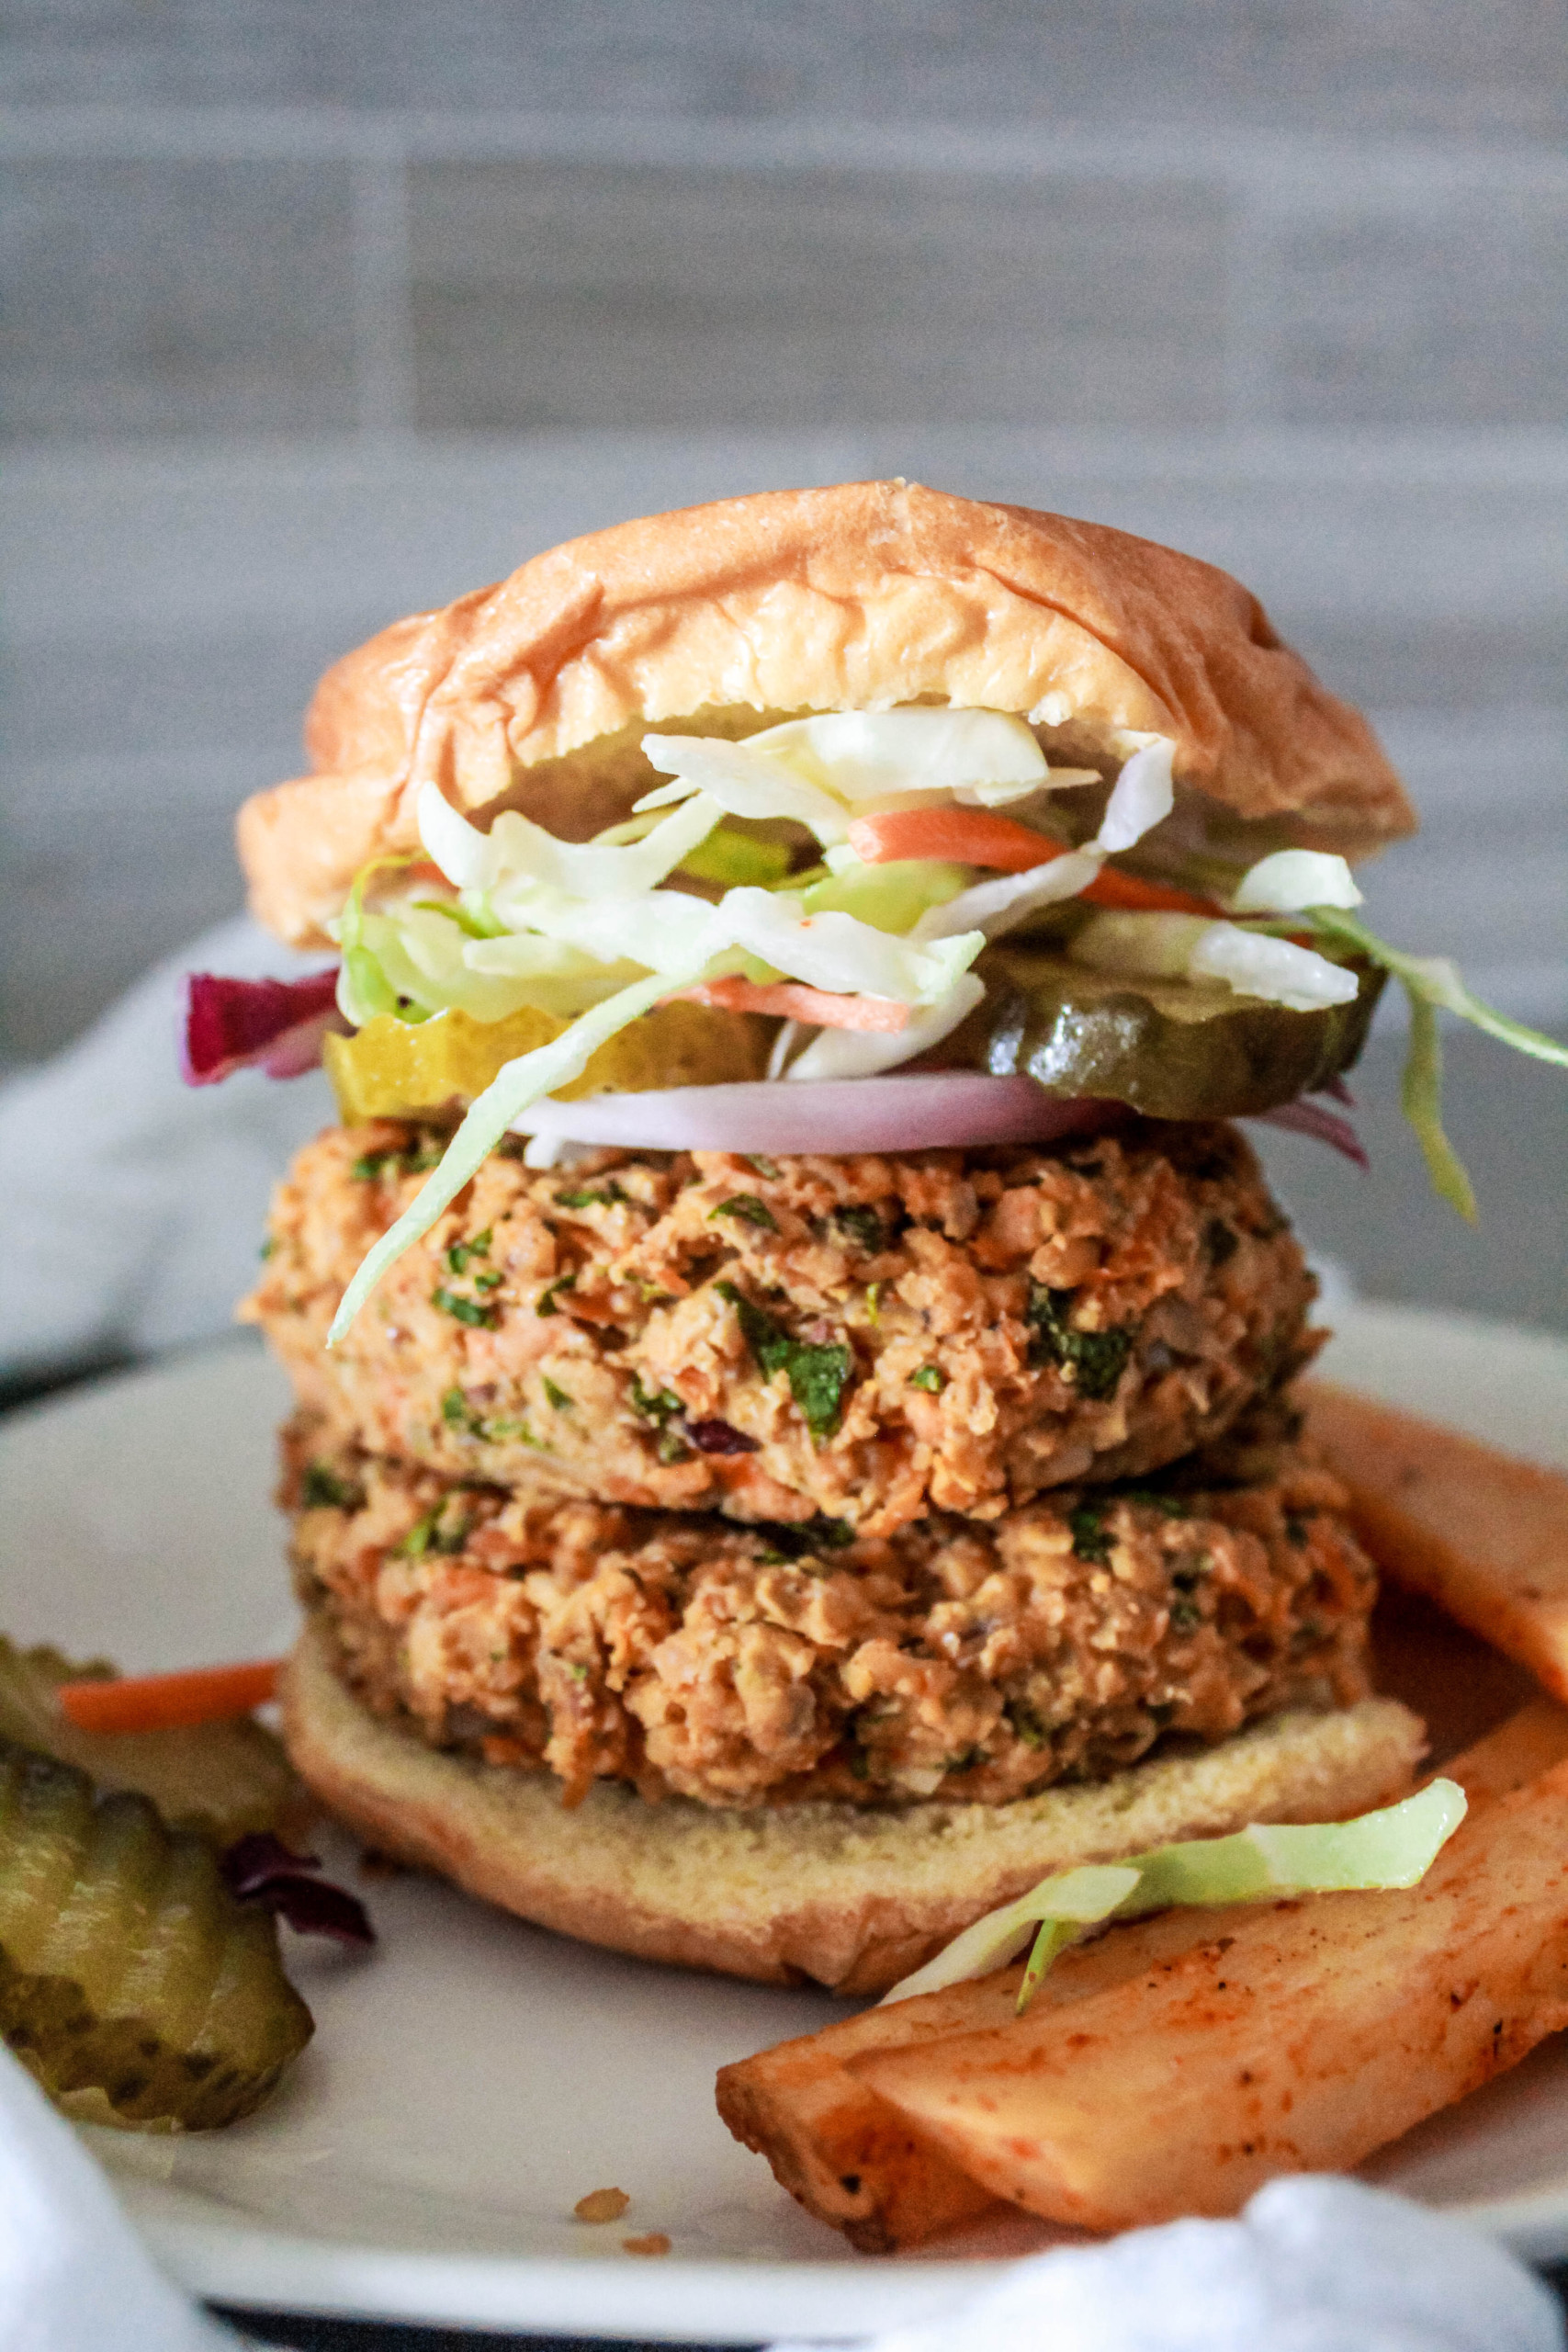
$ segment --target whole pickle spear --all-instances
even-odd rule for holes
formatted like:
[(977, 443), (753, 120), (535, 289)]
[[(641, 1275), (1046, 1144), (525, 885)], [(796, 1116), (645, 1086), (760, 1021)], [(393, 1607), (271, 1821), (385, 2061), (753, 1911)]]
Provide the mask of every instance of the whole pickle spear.
[(197, 1830), (221, 1848), (254, 1831), (277, 1830), (301, 1817), (308, 1802), (277, 1739), (259, 1723), (244, 1716), (185, 1728), (111, 1735), (79, 1730), (63, 1716), (53, 1695), (62, 1682), (112, 1677), (114, 1669), (99, 1661), (78, 1665), (47, 1645), (23, 1651), (0, 1635), (0, 1739), (52, 1756), (86, 1771), (100, 1788), (134, 1790), (150, 1798), (171, 1826)]
[(132, 2129), (212, 2129), (247, 2115), (264, 2101), (314, 2031), (310, 2013), (282, 1971), (275, 1921), (267, 1911), (238, 1903), (223, 1883), (211, 1845), (195, 1832), (168, 1830), (148, 1799), (127, 1790), (100, 1793), (83, 1771), (49, 1757), (0, 1743), (0, 2035), (53, 2098), (90, 2119)]

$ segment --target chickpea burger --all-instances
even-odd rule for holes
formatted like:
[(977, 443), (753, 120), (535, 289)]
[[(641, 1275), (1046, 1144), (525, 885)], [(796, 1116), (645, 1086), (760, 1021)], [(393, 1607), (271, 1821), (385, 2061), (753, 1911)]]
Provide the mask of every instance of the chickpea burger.
[(1346, 1497), (1303, 1449), (1286, 1387), (1314, 1351), (1311, 1276), (1235, 1119), (1270, 1118), (1355, 1152), (1342, 1085), (1390, 971), (1412, 995), (1407, 1106), (1440, 1189), (1470, 1207), (1438, 1116), (1436, 1008), (1460, 1012), (1531, 1052), (1562, 1052), (1474, 1001), (1450, 965), (1392, 950), (1361, 922), (1351, 864), (1412, 829), (1413, 814), (1371, 732), (1277, 639), (1257, 601), (1219, 571), (1112, 530), (893, 481), (762, 495), (620, 526), (535, 558), (506, 582), (389, 628), (322, 680), (307, 725), (312, 772), (249, 802), (239, 832), (255, 912), (294, 946), (337, 948), (336, 969), (298, 985), (192, 979), (186, 1071), (198, 1083), (251, 1062), (284, 1076), (323, 1057), (343, 1113), (279, 1187), (264, 1275), (249, 1305), (294, 1380), (283, 1486), (307, 1627), (286, 1679), (289, 1753), (322, 1799), (377, 1842), (549, 1927), (644, 1955), (765, 1979), (879, 1990), (1047, 1871), (1265, 1821), (1342, 1819), (1407, 1786), (1422, 1730), (1366, 1673), (1372, 1572), (1345, 1522)]

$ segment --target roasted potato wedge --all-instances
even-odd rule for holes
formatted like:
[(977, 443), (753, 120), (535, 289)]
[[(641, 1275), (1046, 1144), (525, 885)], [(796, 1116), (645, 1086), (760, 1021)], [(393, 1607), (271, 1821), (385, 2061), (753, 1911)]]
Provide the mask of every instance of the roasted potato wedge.
[[(953, 2039), (1013, 2024), (1022, 1964), (858, 2016), (720, 2070), (717, 2087), (718, 2110), (734, 2135), (767, 2157), (781, 2183), (809, 2211), (838, 2228), (863, 2252), (892, 2251), (978, 2217), (998, 2199), (907, 2114), (889, 2107), (861, 2071), (860, 2061), (890, 2052), (919, 2057)], [(1062, 1955), (1035, 1995), (1036, 2007), (1058, 2008), (1161, 1965), (1212, 1934), (1231, 1913), (1182, 1911), (1135, 1923)]]
[(1293, 2170), (1343, 2170), (1519, 2060), (1542, 2038), (1568, 2024), (1568, 1763), (1507, 1794), (1480, 1802), (1416, 1888), (1287, 1901), (1223, 1923), (1210, 1916), (1203, 1939), (1182, 1955), (1067, 2006), (1038, 2004), (1021, 2019), (922, 2047), (874, 2052), (850, 2059), (848, 2069), (907, 2120), (919, 2137), (995, 2193), (1055, 2222), (1109, 2231), (1191, 2214), (1233, 2214), (1267, 2178)]
[(996, 2202), (992, 2193), (964, 2174), (848, 2071), (848, 2060), (877, 2051), (914, 2047), (1004, 2020), (1013, 2013), (1021, 1967), (886, 2007), (879, 2007), (719, 2070), (716, 2090), (719, 2114), (736, 2138), (767, 2158), (779, 2182), (809, 2211), (838, 2228), (863, 2253), (889, 2252), (979, 2215)]
[[(893, 2110), (854, 2063), (878, 2052), (923, 2051), (952, 2037), (1012, 2025), (1021, 1965), (988, 1976), (864, 2013), (721, 2069), (716, 2086), (719, 2112), (736, 2137), (766, 2157), (782, 2185), (809, 2211), (838, 2228), (863, 2252), (892, 2252), (976, 2219), (998, 2200), (947, 2152), (924, 2134), (909, 2112)], [(1122, 1926), (1060, 1957), (1036, 1995), (1036, 2009), (1057, 2008), (1161, 1969), (1198, 1945), (1260, 1915), (1242, 1906), (1233, 1912), (1183, 1911)], [(1443, 1769), (1464, 1786), (1473, 1803), (1507, 1794), (1568, 1758), (1568, 1712), (1543, 1699), (1532, 1702)]]
[(1310, 1436), (1324, 1450), (1328, 1464), (1350, 1489), (1355, 1530), (1387, 1577), (1429, 1596), (1456, 1620), (1529, 1669), (1554, 1697), (1568, 1702), (1568, 1476), (1518, 1461), (1440, 1427), (1323, 1382), (1308, 1382), (1300, 1390)]

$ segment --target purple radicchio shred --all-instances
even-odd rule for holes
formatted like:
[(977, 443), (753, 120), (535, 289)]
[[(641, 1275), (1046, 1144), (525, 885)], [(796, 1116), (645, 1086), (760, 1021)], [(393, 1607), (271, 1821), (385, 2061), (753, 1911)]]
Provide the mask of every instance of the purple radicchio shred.
[(349, 1026), (336, 1012), (337, 968), (333, 967), (291, 982), (274, 978), (244, 979), (203, 973), (186, 975), (181, 1071), (187, 1085), (215, 1084), (242, 1069), (259, 1068), (274, 1078), (293, 1078), (321, 1064), (322, 1038), (330, 1031), (345, 1034)]
[(231, 1892), (240, 1900), (258, 1901), (299, 1933), (323, 1935), (351, 1946), (368, 1947), (377, 1939), (368, 1916), (356, 1896), (333, 1883), (310, 1874), (321, 1868), (317, 1856), (295, 1853), (271, 1832), (255, 1832), (239, 1838), (220, 1856), (220, 1870)]
[(710, 1418), (684, 1423), (685, 1433), (697, 1450), (706, 1454), (730, 1456), (753, 1453), (759, 1450), (760, 1442), (737, 1429), (721, 1418)]

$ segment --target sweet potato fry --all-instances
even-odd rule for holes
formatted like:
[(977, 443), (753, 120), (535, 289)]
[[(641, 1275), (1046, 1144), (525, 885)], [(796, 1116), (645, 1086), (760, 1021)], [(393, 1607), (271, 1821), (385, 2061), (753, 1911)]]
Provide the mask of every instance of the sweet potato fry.
[(1568, 1476), (1508, 1457), (1445, 1429), (1325, 1383), (1309, 1382), (1300, 1391), (1309, 1433), (1350, 1490), (1357, 1532), (1388, 1577), (1427, 1594), (1463, 1624), (1528, 1668), (1555, 1697), (1568, 1702)]
[(1522, 2058), (1542, 2037), (1568, 2024), (1568, 1763), (1478, 1806), (1416, 1889), (1290, 1901), (1206, 1925), (1205, 1939), (1182, 1955), (1077, 2002), (1036, 2007), (1023, 2019), (924, 2047), (854, 2056), (848, 2066), (925, 2139), (996, 2193), (1053, 2221), (1109, 2231), (1191, 2213), (1233, 2214), (1265, 2179), (1295, 2169), (1343, 2169)]

